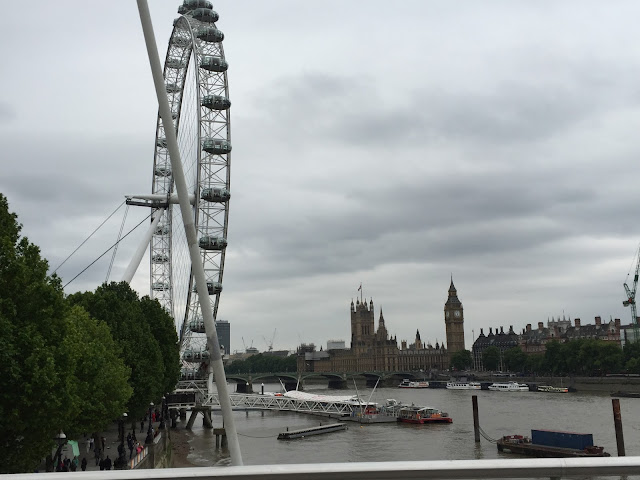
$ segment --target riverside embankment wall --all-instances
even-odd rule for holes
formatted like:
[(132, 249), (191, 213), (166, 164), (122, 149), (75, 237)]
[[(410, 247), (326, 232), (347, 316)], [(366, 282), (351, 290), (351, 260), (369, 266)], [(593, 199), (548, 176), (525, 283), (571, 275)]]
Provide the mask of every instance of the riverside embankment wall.
[(485, 375), (476, 375), (476, 379), (480, 381), (490, 381), (494, 382), (515, 381), (522, 383), (532, 383), (556, 386), (573, 387), (578, 391), (584, 391), (603, 392), (610, 393), (619, 391), (634, 392), (640, 392), (640, 377), (591, 377), (569, 376), (542, 376), (508, 377)]

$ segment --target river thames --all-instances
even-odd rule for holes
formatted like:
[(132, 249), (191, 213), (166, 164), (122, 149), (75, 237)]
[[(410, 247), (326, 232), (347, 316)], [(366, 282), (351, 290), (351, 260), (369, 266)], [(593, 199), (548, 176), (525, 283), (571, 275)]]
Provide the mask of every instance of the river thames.
[[(551, 429), (593, 434), (594, 444), (602, 446), (613, 456), (617, 456), (611, 397), (604, 393), (580, 393), (502, 392), (459, 390), (378, 388), (370, 401), (381, 403), (392, 398), (405, 403), (431, 406), (449, 413), (453, 420), (452, 424), (417, 425), (397, 423), (361, 425), (347, 421), (348, 430), (289, 441), (277, 440), (278, 432), (317, 425), (328, 420), (313, 415), (266, 411), (234, 412), (244, 465), (343, 462), (350, 462), (519, 458), (513, 455), (498, 453), (496, 445), (482, 438), (479, 444), (474, 443), (472, 408), (472, 395), (478, 395), (480, 426), (487, 435), (495, 439), (507, 434), (521, 434), (529, 436), (531, 429)], [(196, 421), (192, 431), (183, 430), (186, 422), (179, 422), (178, 427), (188, 440), (189, 446), (188, 462), (195, 466), (231, 465), (228, 450), (215, 448), (215, 437), (210, 429), (203, 428), (200, 416)], [(620, 402), (627, 456), (640, 454), (640, 399), (621, 397)], [(356, 395), (355, 390), (329, 390), (323, 387), (310, 385), (304, 388), (307, 393)], [(367, 400), (372, 390), (359, 388), (360, 398)], [(222, 418), (218, 411), (213, 417), (215, 427), (221, 427)], [(265, 391), (279, 391), (278, 385), (265, 385)]]

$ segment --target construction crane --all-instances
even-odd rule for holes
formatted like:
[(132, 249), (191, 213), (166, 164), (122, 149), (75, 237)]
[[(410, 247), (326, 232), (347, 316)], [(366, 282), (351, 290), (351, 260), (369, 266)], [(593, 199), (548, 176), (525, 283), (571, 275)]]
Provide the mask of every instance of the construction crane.
[[(639, 341), (640, 339), (637, 317), (637, 309), (635, 299), (640, 269), (640, 247), (636, 252), (634, 259), (636, 263), (635, 272), (633, 283), (631, 289), (626, 281), (624, 285), (627, 300), (623, 300), (623, 306), (629, 306), (631, 310), (632, 320), (634, 335), (633, 342)], [(629, 276), (628, 272), (627, 279)]]
[(247, 344), (245, 342), (243, 337), (240, 338), (242, 338), (242, 342), (246, 353), (249, 353), (252, 348), (253, 350), (253, 340), (251, 340), (251, 343), (249, 347), (247, 347)]
[(263, 336), (263, 338), (268, 348), (268, 352), (272, 352), (273, 350), (273, 345), (276, 333), (276, 329), (274, 329), (274, 331), (270, 341), (267, 341), (266, 337)]

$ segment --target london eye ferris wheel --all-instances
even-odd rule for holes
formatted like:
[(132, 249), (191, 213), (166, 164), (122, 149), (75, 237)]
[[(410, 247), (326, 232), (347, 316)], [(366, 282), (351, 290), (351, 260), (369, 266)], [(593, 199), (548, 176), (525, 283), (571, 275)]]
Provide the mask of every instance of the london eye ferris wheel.
[[(215, 27), (219, 17), (208, 0), (185, 0), (178, 10), (181, 15), (174, 22), (164, 63), (164, 81), (188, 189), (191, 208), (214, 319), (216, 318), (222, 286), (227, 235), (230, 192), (230, 171), (231, 149), (227, 65), (222, 44), (225, 35)], [(182, 363), (181, 383), (193, 384), (206, 381), (209, 356), (205, 329), (195, 284), (183, 221), (177, 199), (164, 127), (159, 114), (156, 129), (152, 178), (152, 194), (128, 197), (128, 204), (150, 206), (154, 211), (154, 220), (150, 243), (150, 276), (151, 294), (173, 317), (178, 328)], [(223, 345), (227, 352), (230, 346)]]

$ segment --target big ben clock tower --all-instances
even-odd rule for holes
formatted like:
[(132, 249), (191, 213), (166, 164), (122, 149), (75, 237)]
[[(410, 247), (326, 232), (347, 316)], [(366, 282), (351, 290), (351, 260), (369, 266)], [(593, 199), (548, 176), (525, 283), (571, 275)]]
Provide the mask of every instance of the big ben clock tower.
[(451, 278), (451, 282), (448, 293), (448, 298), (445, 304), (444, 308), (446, 331), (447, 347), (450, 355), (457, 352), (465, 349), (464, 334), (464, 321), (463, 308), (462, 304), (458, 298), (456, 289)]

